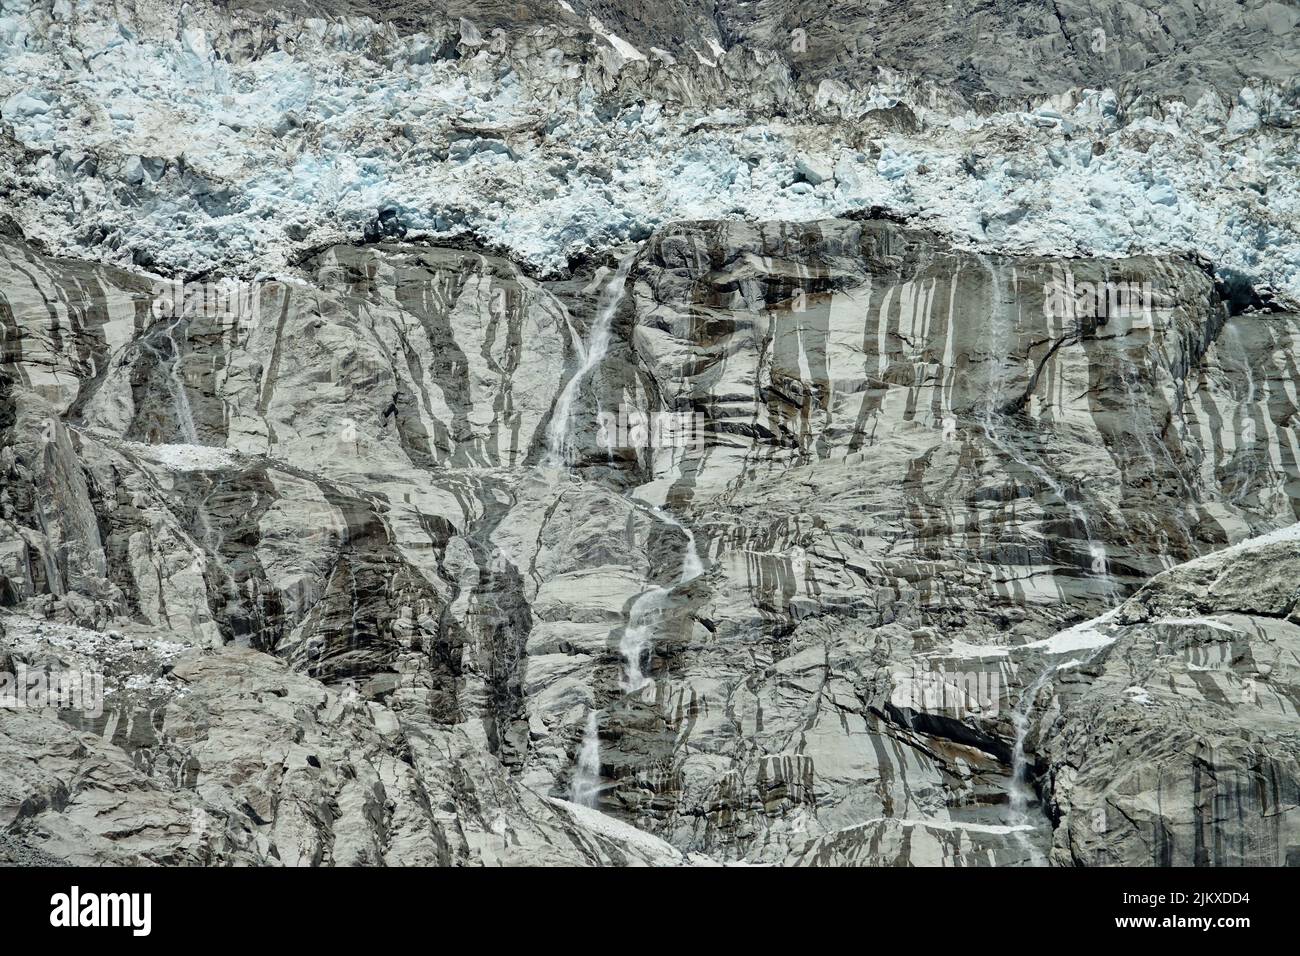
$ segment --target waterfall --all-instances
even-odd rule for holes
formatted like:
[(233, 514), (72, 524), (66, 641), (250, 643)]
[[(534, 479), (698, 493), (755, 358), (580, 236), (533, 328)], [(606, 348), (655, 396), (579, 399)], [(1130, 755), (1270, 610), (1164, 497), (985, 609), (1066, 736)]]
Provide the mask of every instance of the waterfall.
[[(1006, 421), (1002, 394), (1009, 382), (1009, 360), (1014, 330), (1007, 311), (1010, 300), (1002, 295), (1003, 282), (999, 267), (980, 256), (991, 283), (989, 346), (994, 367), (988, 377), (984, 400), (976, 406), (975, 416), (988, 441), (1004, 455), (1034, 475), (1067, 509), (1075, 525), (1082, 531), (1089, 554), (1092, 574), (1100, 578), (1108, 607), (1114, 607), (1121, 598), (1110, 573), (1105, 544), (1094, 538), (1087, 515), (1081, 506), (1068, 498), (1065, 486), (1045, 468), (1032, 461), (1013, 446), (1014, 437), (1004, 434)], [(1039, 693), (1051, 680), (1057, 666), (1048, 662), (1022, 693), (1011, 715), (1011, 722), (1014, 733), (1011, 758), (1011, 774), (1007, 790), (1010, 824), (1017, 840), (1023, 845), (1033, 865), (1045, 865), (1047, 861), (1033, 844), (1023, 827), (1029, 824), (1029, 810), (1038, 798), (1031, 783), (1026, 745), (1031, 723), (1030, 716)]]
[[(1018, 828), (1028, 824), (1029, 808), (1037, 796), (1029, 782), (1028, 763), (1025, 746), (1030, 726), (1030, 714), (1039, 691), (1050, 679), (1055, 669), (1050, 663), (1040, 673), (1034, 681), (1022, 694), (1011, 716), (1015, 736), (1012, 751), (1011, 779), (1008, 785), (1008, 797), (1010, 813), (1009, 825)], [(1044, 865), (1045, 861), (1021, 828), (1015, 831), (1018, 841), (1022, 843), (1034, 865)]]
[(588, 714), (583, 738), (578, 754), (571, 785), (570, 797), (571, 801), (585, 807), (596, 808), (602, 783), (598, 721), (599, 712), (593, 708)]
[(704, 566), (698, 552), (697, 544), (693, 532), (672, 515), (661, 508), (653, 508), (652, 511), (657, 517), (681, 531), (687, 539), (687, 547), (683, 557), (683, 563), (678, 583), (685, 583), (701, 575), (704, 571)]
[(183, 314), (174, 317), (166, 327), (164, 334), (171, 347), (171, 356), (167, 358), (144, 336), (139, 340), (141, 347), (149, 352), (158, 363), (168, 365), (169, 383), (175, 417), (182, 444), (198, 445), (197, 432), (190, 403), (181, 371), (182, 355), (176, 336), (176, 330), (184, 319)]
[[(1244, 417), (1244, 422), (1235, 433), (1233, 452), (1234, 458), (1240, 461), (1244, 460), (1239, 468), (1239, 473), (1244, 475), (1237, 490), (1231, 497), (1233, 503), (1239, 506), (1252, 491), (1258, 468), (1258, 457), (1256, 453), (1256, 428), (1254, 418), (1256, 413), (1257, 389), (1247, 344), (1242, 340), (1241, 323), (1229, 320), (1224, 327), (1236, 350), (1239, 354), (1239, 366), (1246, 380), (1246, 395), (1239, 400), (1235, 418)], [(1267, 415), (1265, 402), (1265, 410), (1261, 414), (1261, 418)]]
[(682, 531), (688, 541), (676, 585), (669, 587), (654, 587), (638, 596), (632, 606), (619, 648), (625, 661), (625, 675), (624, 688), (629, 694), (638, 691), (650, 682), (641, 667), (641, 661), (647, 649), (652, 646), (654, 624), (663, 617), (669, 606), (674, 587), (689, 582), (704, 573), (704, 565), (699, 555), (695, 535), (679, 521), (661, 508), (651, 508), (651, 512), (659, 519)]
[(638, 691), (650, 681), (641, 669), (641, 658), (652, 642), (652, 624), (664, 610), (671, 592), (669, 588), (657, 587), (640, 594), (633, 603), (620, 645), (620, 650), (625, 661), (625, 674), (624, 689), (631, 694)]
[[(1099, 657), (1113, 641), (1103, 637), (1090, 653), (1064, 664), (1050, 663), (1050, 654), (1062, 652), (1052, 648), (1053, 639), (1037, 643), (1046, 644), (1049, 660), (1034, 680), (1022, 693), (1011, 715), (1011, 720), (1015, 734), (1013, 741), (1011, 777), (1008, 787), (1009, 825), (1022, 828), (1029, 824), (1029, 808), (1038, 799), (1030, 780), (1026, 743), (1031, 724), (1031, 715), (1040, 691), (1049, 684), (1056, 671), (1065, 666), (1087, 666)], [(1119, 608), (1113, 607), (1100, 617), (1068, 629), (1063, 635), (1083, 631), (1094, 631), (1099, 625), (1113, 620)], [(1017, 840), (1024, 845), (1033, 865), (1046, 865), (1046, 861), (1029, 840), (1023, 829), (1016, 829)]]
[(181, 352), (174, 332), (182, 319), (178, 318), (168, 328), (168, 336), (171, 342), (174, 359), (170, 368), (173, 390), (177, 407), (178, 422), (185, 442), (189, 444), (198, 444), (198, 437), (188, 396), (181, 372)]
[(591, 328), (583, 363), (565, 385), (555, 405), (547, 430), (547, 454), (543, 464), (553, 468), (563, 467), (570, 462), (570, 437), (572, 413), (581, 385), (605, 357), (608, 351), (613, 320), (625, 296), (626, 280), (635, 257), (634, 252), (621, 260), (613, 276), (606, 284), (600, 296), (596, 318)]
[(1078, 504), (1069, 499), (1064, 485), (1042, 467), (1014, 448), (1009, 438), (1001, 434), (1005, 421), (1002, 393), (1010, 378), (1008, 357), (1010, 353), (1013, 328), (1005, 308), (1008, 303), (1001, 295), (1003, 284), (999, 268), (981, 254), (980, 259), (990, 278), (990, 351), (996, 364), (988, 379), (984, 400), (975, 408), (975, 416), (987, 439), (1007, 457), (1023, 467), (1041, 481), (1065, 507), (1076, 525), (1082, 530), (1089, 555), (1092, 573), (1100, 578), (1109, 604), (1117, 603), (1119, 595), (1109, 570), (1108, 554), (1103, 543), (1094, 538), (1086, 513)]

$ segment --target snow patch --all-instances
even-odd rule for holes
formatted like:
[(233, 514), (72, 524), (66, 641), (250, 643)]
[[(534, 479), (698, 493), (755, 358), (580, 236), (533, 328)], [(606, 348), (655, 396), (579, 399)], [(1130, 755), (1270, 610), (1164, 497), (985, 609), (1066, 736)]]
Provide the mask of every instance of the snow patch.
[(1116, 636), (1103, 633), (1099, 628), (1109, 623), (1115, 615), (1117, 609), (1113, 609), (1100, 617), (1075, 625), (1048, 638), (1021, 645), (1021, 650), (1037, 650), (1050, 655), (1070, 653), (1076, 651), (1102, 648), (1116, 640)]
[(638, 49), (612, 32), (606, 30), (600, 20), (592, 15), (589, 19), (589, 25), (593, 32), (605, 39), (615, 50), (627, 60), (645, 60), (646, 58)]
[(1170, 574), (1184, 568), (1201, 568), (1221, 563), (1224, 559), (1238, 555), (1250, 550), (1287, 542), (1300, 542), (1300, 521), (1245, 540), (1191, 560), (1168, 570), (1161, 574)]
[(1222, 632), (1230, 634), (1241, 634), (1241, 630), (1225, 622), (1206, 617), (1183, 617), (1181, 618), (1162, 618), (1149, 622), (1152, 625), (1204, 626)]
[(1010, 655), (1011, 649), (1006, 647), (973, 645), (957, 638), (951, 644), (947, 650), (934, 656), (955, 659), (976, 659), (1006, 657)]
[(1137, 686), (1130, 686), (1123, 691), (1131, 702), (1144, 706), (1152, 705), (1153, 701), (1149, 693), (1145, 688)]
[(124, 441), (120, 444), (137, 456), (172, 470), (185, 472), (221, 470), (238, 467), (236, 455), (225, 448), (190, 444), (152, 444)]
[(547, 797), (549, 801), (569, 814), (582, 828), (618, 843), (633, 847), (650, 856), (660, 858), (659, 862), (667, 861), (681, 864), (687, 862), (686, 856), (672, 845), (661, 839), (598, 811), (559, 798)]
[(945, 831), (965, 831), (996, 835), (1003, 835), (1034, 830), (1033, 826), (1028, 824), (1010, 825), (987, 824), (949, 820), (882, 817), (873, 819), (844, 829), (856, 829), (882, 823), (903, 826), (916, 826)]

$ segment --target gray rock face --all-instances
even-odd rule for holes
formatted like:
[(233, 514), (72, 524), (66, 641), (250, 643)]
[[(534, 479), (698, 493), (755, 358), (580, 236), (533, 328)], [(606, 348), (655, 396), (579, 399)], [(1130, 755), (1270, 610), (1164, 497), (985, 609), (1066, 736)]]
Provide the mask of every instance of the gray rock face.
[(1036, 727), (1048, 806), (1055, 823), (1052, 857), (1059, 863), (1094, 865), (1275, 866), (1300, 864), (1300, 816), (1297, 811), (1300, 773), (1297, 763), (1296, 654), (1300, 617), (1297, 613), (1297, 543), (1294, 527), (1176, 567), (1156, 577), (1100, 627), (1111, 641), (1082, 667), (1059, 673), (1052, 696), (1040, 695)]
[(277, 282), (170, 287), (109, 267), (44, 257), (22, 242), (0, 239), (0, 604), (9, 665), (103, 670), (103, 714), (0, 709), (0, 854), (91, 862), (313, 864), (678, 864), (741, 861), (796, 865), (1286, 862), (1296, 855), (1294, 696), (1286, 686), (1294, 613), (1298, 477), (1294, 366), (1300, 315), (1229, 311), (1206, 264), (1187, 256), (1091, 260), (979, 255), (888, 220), (677, 223), (567, 279), (540, 280), (492, 254), (389, 242), (327, 248)]

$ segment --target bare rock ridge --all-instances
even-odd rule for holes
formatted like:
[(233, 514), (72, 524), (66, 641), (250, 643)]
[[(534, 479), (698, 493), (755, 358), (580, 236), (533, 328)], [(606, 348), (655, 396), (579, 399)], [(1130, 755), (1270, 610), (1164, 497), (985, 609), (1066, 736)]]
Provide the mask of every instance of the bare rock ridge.
[(502, 256), (394, 241), (327, 247), (281, 280), (224, 283), (216, 300), (106, 264), (47, 256), (21, 240), (0, 239), (0, 652), (12, 666), (103, 669), (102, 714), (0, 709), (0, 859), (177, 864), (939, 864), (1288, 863), (1300, 855), (1295, 668), (1300, 457), (1295, 386), (1298, 313), (1230, 310), (1205, 262), (1187, 254), (1094, 259), (980, 253), (887, 219), (676, 222), (567, 277), (542, 279)]

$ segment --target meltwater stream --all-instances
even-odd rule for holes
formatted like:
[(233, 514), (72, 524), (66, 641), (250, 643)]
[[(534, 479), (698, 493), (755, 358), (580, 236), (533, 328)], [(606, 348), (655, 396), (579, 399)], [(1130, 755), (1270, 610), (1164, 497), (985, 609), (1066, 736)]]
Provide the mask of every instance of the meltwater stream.
[[(163, 334), (170, 346), (170, 355), (164, 355), (149, 340), (147, 334), (139, 339), (140, 346), (151, 354), (158, 365), (168, 367), (168, 382), (180, 442), (192, 445), (199, 444), (194, 418), (182, 372), (182, 352), (176, 336), (177, 329), (184, 320), (184, 316), (176, 316), (167, 325)], [(157, 443), (151, 435), (147, 440), (151, 443)]]
[[(695, 536), (691, 530), (662, 508), (645, 507), (656, 518), (681, 530), (688, 540), (679, 577), (672, 587), (654, 587), (638, 596), (633, 603), (620, 645), (625, 664), (624, 692), (636, 693), (652, 681), (642, 670), (641, 663), (652, 643), (655, 624), (662, 619), (668, 608), (673, 587), (689, 582), (704, 573), (705, 567), (699, 555)], [(596, 810), (602, 785), (599, 731), (599, 711), (594, 708), (589, 711), (570, 786), (570, 801)]]
[(654, 626), (667, 612), (674, 587), (689, 582), (704, 573), (704, 565), (699, 555), (694, 534), (673, 516), (661, 508), (650, 508), (651, 512), (659, 519), (681, 530), (687, 538), (687, 545), (678, 579), (673, 586), (652, 588), (638, 596), (633, 603), (620, 645), (625, 664), (624, 689), (629, 693), (635, 693), (651, 682), (642, 669), (642, 661), (652, 644)]
[[(571, 436), (574, 407), (582, 385), (608, 354), (613, 322), (626, 293), (626, 281), (636, 256), (633, 252), (622, 259), (602, 290), (581, 366), (567, 382), (556, 402), (547, 431), (545, 467), (558, 468), (567, 466), (571, 460)], [(654, 621), (661, 618), (671, 592), (670, 588), (655, 587), (638, 596), (631, 609), (620, 648), (625, 660), (624, 689), (630, 693), (640, 689), (649, 681), (641, 669), (641, 659), (652, 642)], [(599, 732), (599, 711), (593, 708), (588, 715), (570, 786), (570, 799), (579, 805), (596, 809), (602, 785)], [(656, 518), (682, 530), (688, 543), (678, 584), (688, 581), (704, 572), (693, 533), (663, 509), (650, 509)]]
[(596, 809), (602, 785), (599, 733), (599, 711), (593, 708), (588, 714), (584, 734), (578, 755), (570, 791), (570, 798), (572, 802), (591, 809)]
[(613, 320), (625, 295), (627, 277), (635, 257), (633, 252), (621, 260), (614, 274), (602, 290), (597, 313), (585, 351), (583, 363), (565, 385), (558, 398), (547, 429), (547, 454), (544, 463), (547, 467), (558, 468), (568, 464), (570, 457), (570, 438), (573, 409), (582, 384), (608, 353)]
[(1023, 827), (1029, 823), (1029, 809), (1036, 799), (1037, 795), (1029, 781), (1028, 764), (1025, 747), (1030, 725), (1030, 714), (1039, 692), (1050, 679), (1056, 667), (1050, 663), (1023, 692), (1011, 716), (1012, 724), (1015, 734), (1012, 751), (1011, 779), (1008, 784), (1009, 823), (1028, 854), (1032, 865), (1045, 865), (1045, 859), (1024, 833)]
[(1108, 558), (1104, 544), (1094, 538), (1087, 515), (1080, 505), (1070, 499), (1063, 484), (1044, 468), (1031, 460), (1015, 448), (1012, 439), (1005, 435), (1007, 420), (1004, 392), (1011, 383), (1010, 357), (1015, 337), (1014, 323), (1008, 310), (1013, 300), (1002, 295), (1003, 287), (1016, 288), (1017, 276), (1013, 268), (1009, 285), (1005, 283), (1001, 265), (981, 256), (981, 261), (989, 277), (991, 292), (989, 319), (989, 350), (993, 364), (986, 383), (983, 399), (975, 408), (974, 414), (986, 438), (1007, 458), (1014, 461), (1044, 484), (1068, 511), (1074, 523), (1083, 533), (1088, 548), (1091, 571), (1102, 580), (1108, 603), (1114, 603), (1118, 596), (1109, 572)]
[[(1046, 469), (1015, 448), (1013, 438), (1005, 433), (1008, 420), (1003, 392), (1010, 382), (1009, 358), (1012, 352), (1014, 325), (1008, 310), (1015, 299), (1002, 295), (1004, 284), (1001, 266), (981, 256), (991, 287), (989, 349), (994, 364), (987, 380), (985, 395), (974, 411), (974, 415), (987, 440), (1005, 456), (1035, 476), (1066, 508), (1074, 524), (1083, 534), (1089, 553), (1091, 573), (1101, 580), (1107, 607), (1113, 607), (1121, 598), (1110, 573), (1105, 545), (1093, 537), (1087, 514), (1079, 504), (1070, 499), (1063, 484)], [(1049, 662), (1023, 691), (1011, 715), (1011, 722), (1014, 733), (1010, 778), (1007, 789), (1009, 824), (1026, 851), (1032, 865), (1045, 865), (1047, 861), (1024, 832), (1030, 825), (1030, 809), (1038, 797), (1030, 781), (1026, 744), (1031, 725), (1031, 713), (1039, 693), (1051, 680), (1057, 666)], [(1017, 278), (1013, 269), (1009, 288), (1015, 288)]]

